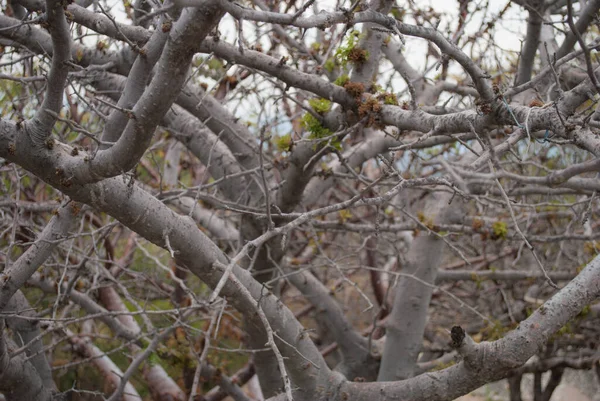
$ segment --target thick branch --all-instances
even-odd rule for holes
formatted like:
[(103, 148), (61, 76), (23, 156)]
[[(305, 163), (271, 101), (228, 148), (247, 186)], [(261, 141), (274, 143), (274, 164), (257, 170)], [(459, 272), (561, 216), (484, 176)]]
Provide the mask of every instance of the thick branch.
[(11, 359), (10, 352), (15, 346), (13, 342), (6, 337), (4, 319), (0, 319), (0, 389), (8, 401), (26, 400), (47, 401), (52, 401), (53, 397), (52, 389), (45, 387), (41, 378), (32, 363), (26, 361), (26, 355), (22, 354)]
[[(410, 277), (402, 276), (395, 290), (396, 294), (391, 312), (387, 319), (385, 347), (383, 352), (381, 366), (378, 377), (378, 381), (404, 380), (412, 376), (417, 366), (418, 355), (421, 350), (422, 342), (433, 286), (424, 283), (434, 284), (442, 256), (444, 242), (437, 236), (424, 234), (413, 240), (407, 257), (408, 263), (403, 272), (417, 277), (419, 282)], [(451, 213), (448, 203), (451, 196), (444, 194), (434, 201), (425, 210), (439, 211), (440, 215), (435, 217), (440, 222), (446, 221)]]
[(64, 170), (73, 182), (85, 183), (98, 181), (104, 178), (118, 175), (131, 169), (139, 160), (146, 150), (152, 139), (155, 129), (178, 95), (186, 79), (190, 63), (197, 46), (218, 22), (222, 15), (222, 11), (208, 0), (202, 11), (195, 9), (186, 9), (179, 20), (173, 26), (170, 32), (170, 40), (167, 44), (157, 67), (157, 71), (152, 81), (132, 110), (128, 115), (129, 121), (125, 130), (117, 143), (107, 150), (98, 152), (93, 159), (73, 158), (66, 163)]
[(304, 296), (307, 300), (317, 308), (317, 312), (322, 314), (328, 331), (332, 333), (342, 353), (342, 365), (339, 369), (348, 379), (352, 380), (356, 377), (374, 378), (379, 365), (378, 361), (375, 361), (370, 352), (368, 339), (362, 336), (351, 326), (334, 297), (330, 295), (328, 289), (311, 273), (307, 271), (301, 271), (287, 275), (290, 281)]
[(52, 62), (47, 81), (46, 95), (32, 122), (30, 127), (34, 142), (43, 143), (46, 138), (50, 136), (52, 128), (56, 121), (55, 115), (59, 113), (63, 103), (64, 88), (69, 70), (66, 63), (71, 57), (71, 36), (61, 1), (57, 0), (47, 0), (47, 10), (46, 14), (52, 41)]
[(55, 216), (49, 222), (38, 238), (19, 259), (1, 273), (2, 278), (0, 288), (0, 311), (4, 309), (10, 299), (27, 281), (31, 276), (51, 254), (68, 232), (75, 220), (78, 208), (76, 204), (72, 203), (63, 206), (57, 209)]
[[(13, 296), (8, 304), (5, 308), (5, 312), (13, 315), (6, 318), (6, 324), (8, 328), (12, 330), (15, 343), (20, 347), (27, 346), (26, 354), (29, 358), (29, 361), (39, 376), (45, 388), (55, 391), (56, 386), (53, 380), (51, 368), (49, 363), (43, 350), (44, 346), (41, 336), (41, 332), (35, 319), (35, 313), (23, 294), (19, 289)], [(22, 318), (27, 317), (27, 319)]]
[[(176, 214), (161, 202), (135, 185), (130, 186), (120, 178), (107, 179), (95, 184), (64, 186), (60, 185), (60, 178), (54, 174), (55, 168), (40, 168), (40, 165), (52, 166), (52, 157), (40, 160), (30, 153), (7, 154), (2, 145), (6, 139), (15, 140), (16, 128), (13, 124), (1, 122), (0, 127), (0, 155), (18, 162), (51, 184), (58, 186), (73, 199), (84, 202), (101, 211), (108, 213), (150, 241), (162, 247), (167, 248), (167, 237), (179, 265), (186, 267), (213, 288), (220, 281), (222, 273), (212, 267), (215, 262), (228, 263), (222, 251), (200, 231), (192, 220)], [(287, 362), (286, 366), (294, 386), (298, 386), (297, 396), (301, 399), (312, 399), (318, 386), (323, 385), (328, 376), (321, 374), (329, 371), (319, 352), (293, 314), (277, 297), (252, 278), (251, 273), (236, 266), (232, 272), (247, 289), (255, 300), (261, 300), (261, 306), (271, 325), (283, 341), (275, 340)], [(221, 293), (255, 325), (262, 327), (262, 323), (257, 320), (255, 307), (239, 296), (239, 289), (228, 281)], [(12, 135), (6, 131), (12, 128)], [(17, 147), (27, 145), (17, 143)], [(25, 142), (26, 138), (18, 137)]]
[(515, 84), (520, 85), (530, 80), (534, 65), (534, 61), (538, 46), (542, 25), (542, 20), (539, 10), (529, 10), (529, 14), (526, 37), (520, 56), (516, 80)]
[(397, 398), (408, 401), (437, 401), (452, 400), (473, 390), (488, 382), (496, 381), (509, 375), (513, 369), (522, 365), (542, 347), (543, 347), (551, 336), (589, 304), (600, 296), (600, 256), (591, 261), (579, 275), (505, 337), (495, 342), (485, 342), (474, 345), (475, 354), (471, 356), (471, 367), (463, 362), (441, 371), (421, 375), (414, 378), (398, 382), (380, 383), (343, 383), (335, 399), (344, 399), (344, 395), (352, 394), (352, 401), (369, 401), (375, 396)]
[[(583, 34), (588, 28), (593, 21), (600, 8), (600, 0), (590, 0), (580, 12), (580, 16), (578, 20), (575, 24), (577, 31)], [(574, 32), (571, 31), (567, 33), (562, 44), (556, 53), (556, 58), (559, 59), (563, 57), (572, 51), (578, 39)]]

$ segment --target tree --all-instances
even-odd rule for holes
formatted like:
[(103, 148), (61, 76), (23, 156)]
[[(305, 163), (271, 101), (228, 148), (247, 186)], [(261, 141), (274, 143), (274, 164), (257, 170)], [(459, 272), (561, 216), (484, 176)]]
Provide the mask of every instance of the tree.
[[(490, 382), (509, 377), (512, 400), (520, 400), (521, 375), (535, 372), (534, 399), (548, 401), (565, 368), (598, 369), (598, 305), (593, 305), (600, 293), (598, 214), (600, 123), (598, 107), (597, 18), (600, 2), (522, 0), (500, 5), (461, 0), (447, 13), (411, 1), (263, 1), (197, 0), (114, 2), (104, 1), (10, 0), (0, 16), (1, 176), (0, 391), (7, 400), (95, 399), (123, 400), (250, 399), (240, 387), (257, 376), (263, 398), (274, 400), (451, 400)], [(503, 49), (509, 31), (524, 30), (519, 51)], [(541, 372), (552, 371), (551, 380), (542, 387)]]

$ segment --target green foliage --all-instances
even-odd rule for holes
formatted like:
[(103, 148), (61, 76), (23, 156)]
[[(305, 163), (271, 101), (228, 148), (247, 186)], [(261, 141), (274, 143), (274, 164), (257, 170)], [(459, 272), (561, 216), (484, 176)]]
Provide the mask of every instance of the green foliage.
[(223, 68), (223, 63), (218, 59), (213, 57), (209, 60), (207, 65), (209, 69), (214, 70), (222, 70)]
[(397, 96), (395, 94), (391, 93), (385, 93), (382, 95), (383, 99), (383, 103), (387, 105), (399, 105)]
[(432, 230), (434, 230), (435, 225), (432, 219), (432, 218), (426, 216), (424, 212), (422, 211), (418, 211), (416, 216), (419, 221), (428, 228)]
[[(328, 129), (322, 126), (321, 122), (311, 113), (305, 113), (302, 118), (301, 121), (302, 126), (309, 132), (311, 133), (311, 138), (324, 138), (332, 135), (332, 132)], [(322, 115), (328, 112), (331, 108), (331, 103), (329, 100), (320, 98), (309, 99), (309, 104), (314, 111), (319, 114)]]
[(331, 110), (331, 101), (321, 98), (313, 98), (308, 101), (309, 104), (313, 110), (319, 114), (323, 115), (324, 114)]
[(331, 73), (335, 70), (336, 64), (334, 59), (332, 58), (328, 58), (330, 59), (327, 59), (324, 65), (324, 67), (327, 72)]
[(76, 50), (75, 59), (78, 61), (76, 62), (81, 62), (84, 56), (84, 53), (82, 49), (78, 49)]
[(378, 84), (374, 81), (375, 82), (372, 82), (370, 90), (371, 93), (382, 93), (384, 90), (382, 86)]
[[(301, 120), (301, 126), (310, 133), (309, 139), (320, 139), (329, 138), (329, 144), (339, 150), (342, 148), (340, 139), (331, 135), (333, 135), (332, 131), (327, 128), (322, 126), (321, 121), (311, 113), (305, 113)], [(309, 104), (314, 111), (319, 114), (322, 115), (328, 112), (331, 108), (331, 103), (329, 100), (320, 98), (315, 98), (310, 100), (309, 99)]]
[(492, 224), (492, 229), (493, 239), (506, 239), (508, 234), (508, 228), (506, 223), (502, 221), (497, 221)]
[(359, 61), (360, 58), (364, 62), (368, 57), (368, 53), (364, 49), (360, 55), (354, 50), (356, 46), (361, 38), (360, 32), (356, 30), (352, 30), (349, 34), (345, 44), (341, 45), (336, 51), (335, 57), (339, 64), (346, 68), (348, 61)]
[(278, 150), (283, 151), (290, 151), (293, 143), (291, 136), (291, 134), (286, 134), (288, 135), (277, 136), (274, 138), (274, 142)]
[(477, 289), (481, 289), (484, 281), (484, 279), (474, 272), (471, 275), (471, 279), (476, 285)]
[(352, 212), (347, 209), (343, 209), (338, 212), (338, 220), (340, 223), (344, 223), (353, 217), (353, 216)]
[[(14, 99), (19, 97), (23, 90), (23, 85), (18, 82), (6, 80), (1, 82), (3, 83), (0, 86), (0, 102), (5, 105), (6, 103), (10, 103)], [(5, 106), (0, 109), (0, 116), (4, 117), (11, 111), (10, 107)]]
[(156, 352), (152, 352), (149, 357), (148, 360), (148, 362), (151, 366), (160, 365), (161, 359), (157, 354)]
[(344, 87), (345, 84), (351, 80), (347, 74), (341, 74), (333, 83), (339, 86)]
[(301, 123), (302, 127), (306, 129), (307, 131), (311, 133), (311, 138), (322, 138), (330, 136), (332, 133), (330, 130), (322, 126), (320, 121), (314, 116), (310, 113), (305, 113), (301, 119)]

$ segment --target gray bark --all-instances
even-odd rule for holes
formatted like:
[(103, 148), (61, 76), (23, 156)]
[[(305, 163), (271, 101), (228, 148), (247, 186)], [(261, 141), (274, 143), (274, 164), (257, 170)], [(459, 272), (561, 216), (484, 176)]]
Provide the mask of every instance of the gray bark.
[[(444, 248), (444, 242), (438, 237), (425, 232), (413, 239), (407, 258), (407, 264), (402, 273), (407, 274), (401, 277), (395, 290), (395, 297), (391, 312), (387, 320), (385, 346), (383, 352), (381, 364), (377, 380), (384, 381), (404, 380), (412, 376), (416, 368), (426, 322), (430, 300)], [(436, 223), (450, 222), (450, 212), (448, 204), (450, 195), (443, 195), (434, 200), (429, 200), (423, 212), (427, 218), (432, 220)]]

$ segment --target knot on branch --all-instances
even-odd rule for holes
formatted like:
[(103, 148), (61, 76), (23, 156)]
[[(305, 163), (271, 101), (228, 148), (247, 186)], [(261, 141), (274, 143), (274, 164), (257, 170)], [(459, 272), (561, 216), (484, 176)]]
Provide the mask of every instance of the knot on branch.
[(466, 335), (464, 329), (461, 328), (463, 327), (457, 326), (453, 326), (451, 330), (451, 341), (450, 346), (455, 349), (460, 348), (463, 343), (464, 339)]
[[(478, 346), (462, 327), (458, 326), (454, 326), (451, 330), (451, 339), (450, 346), (457, 350), (458, 354), (462, 357), (467, 367), (471, 369), (476, 369), (481, 362), (481, 360), (478, 361)], [(483, 355), (479, 355), (480, 358)]]
[(394, 16), (390, 16), (384, 15), (384, 23), (381, 25), (384, 25), (389, 29), (397, 33), (398, 29), (397, 25), (398, 21)]

